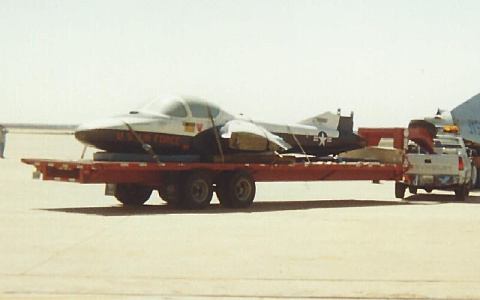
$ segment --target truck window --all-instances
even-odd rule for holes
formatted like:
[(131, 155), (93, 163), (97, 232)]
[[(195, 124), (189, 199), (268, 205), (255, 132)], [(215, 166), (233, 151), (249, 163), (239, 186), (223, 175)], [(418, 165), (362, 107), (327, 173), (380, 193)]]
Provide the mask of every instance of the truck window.
[(460, 144), (452, 143), (454, 141), (446, 141), (442, 143), (441, 141), (437, 140), (435, 140), (435, 147), (440, 148), (454, 149), (458, 149), (462, 148)]

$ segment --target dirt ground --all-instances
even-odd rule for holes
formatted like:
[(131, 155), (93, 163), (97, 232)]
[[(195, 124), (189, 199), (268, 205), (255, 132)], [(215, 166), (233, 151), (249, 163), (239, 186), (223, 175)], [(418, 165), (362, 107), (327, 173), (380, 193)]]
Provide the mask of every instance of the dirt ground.
[(184, 211), (168, 209), (155, 194), (144, 208), (123, 209), (114, 198), (103, 196), (103, 186), (39, 181), (31, 179), (32, 167), (19, 163), (21, 157), (79, 158), (83, 147), (71, 136), (53, 135), (9, 134), (5, 160), (0, 160), (0, 299), (136, 299), (140, 298), (191, 299), (332, 299), (480, 299), (480, 193), (474, 192), (467, 202), (454, 202), (451, 193), (409, 195), (405, 202), (394, 199), (392, 182), (373, 184), (369, 182), (271, 183), (257, 185), (258, 193), (253, 207), (245, 210), (227, 210), (220, 207), (215, 199), (208, 209), (201, 211)]

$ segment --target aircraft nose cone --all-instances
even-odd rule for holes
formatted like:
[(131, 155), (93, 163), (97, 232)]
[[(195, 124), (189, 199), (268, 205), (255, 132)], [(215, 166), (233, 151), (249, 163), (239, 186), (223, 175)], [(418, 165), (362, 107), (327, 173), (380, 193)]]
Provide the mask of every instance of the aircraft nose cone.
[(96, 147), (102, 149), (102, 145), (106, 142), (111, 142), (112, 139), (115, 132), (119, 130), (124, 130), (125, 124), (119, 119), (112, 118), (104, 120), (91, 122), (82, 124), (75, 130), (74, 135), (76, 139), (85, 144)]
[[(129, 151), (138, 148), (138, 142), (134, 139), (131, 138), (129, 126), (134, 130), (139, 131), (152, 122), (151, 119), (143, 116), (127, 116), (121, 115), (123, 116), (113, 117), (107, 119), (99, 120), (82, 124), (76, 129), (74, 134), (76, 139), (82, 143), (106, 151)], [(159, 124), (160, 120), (155, 120), (157, 126)]]
[(91, 144), (88, 142), (89, 140), (90, 133), (89, 130), (81, 130), (77, 129), (74, 133), (75, 138), (79, 141), (86, 144)]
[(96, 146), (95, 140), (96, 142), (98, 139), (98, 130), (79, 127), (74, 133), (75, 138), (82, 143), (91, 146)]

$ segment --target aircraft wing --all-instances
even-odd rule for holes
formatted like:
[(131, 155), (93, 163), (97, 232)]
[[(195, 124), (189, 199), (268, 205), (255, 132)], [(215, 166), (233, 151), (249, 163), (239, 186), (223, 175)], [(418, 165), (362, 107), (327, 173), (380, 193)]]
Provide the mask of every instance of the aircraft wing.
[(231, 149), (249, 151), (268, 151), (287, 150), (293, 148), (280, 137), (270, 132), (264, 128), (255, 124), (254, 123), (242, 120), (231, 120), (220, 128), (220, 134), (223, 139), (228, 139), (228, 144)]
[(477, 144), (480, 144), (480, 93), (455, 108), (451, 112), (454, 123), (457, 125), (460, 131), (460, 135), (466, 140), (470, 141)]

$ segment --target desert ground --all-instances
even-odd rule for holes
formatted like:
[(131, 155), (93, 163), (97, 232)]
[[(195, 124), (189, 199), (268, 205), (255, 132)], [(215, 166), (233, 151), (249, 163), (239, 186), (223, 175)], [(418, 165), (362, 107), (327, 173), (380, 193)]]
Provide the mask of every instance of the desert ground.
[(166, 299), (462, 299), (480, 299), (480, 193), (474, 192), (467, 202), (455, 202), (451, 193), (409, 195), (405, 201), (395, 200), (392, 181), (374, 185), (370, 182), (267, 183), (257, 185), (257, 196), (252, 208), (243, 210), (227, 210), (219, 207), (216, 198), (208, 209), (201, 211), (185, 211), (169, 209), (155, 194), (143, 208), (129, 209), (121, 207), (114, 198), (103, 195), (104, 186), (32, 180), (33, 167), (20, 163), (22, 157), (79, 159), (83, 147), (70, 135), (10, 134), (7, 138), (6, 160), (0, 160), (0, 299), (137, 299), (141, 298)]

